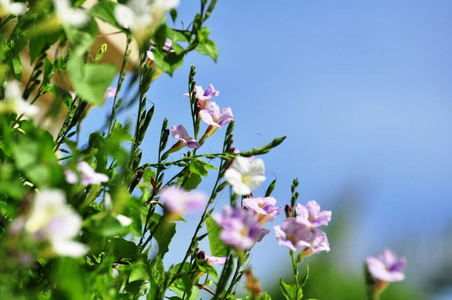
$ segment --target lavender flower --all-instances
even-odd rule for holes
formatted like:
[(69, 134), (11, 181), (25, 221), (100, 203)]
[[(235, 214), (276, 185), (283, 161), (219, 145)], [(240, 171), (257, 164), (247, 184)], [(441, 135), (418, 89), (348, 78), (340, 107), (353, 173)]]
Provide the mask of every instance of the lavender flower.
[(325, 233), (317, 229), (311, 230), (310, 227), (303, 223), (299, 223), (294, 217), (284, 220), (282, 228), (279, 226), (274, 226), (275, 235), (279, 242), (279, 245), (284, 245), (293, 251), (302, 250), (303, 255), (307, 256), (324, 251), (329, 252), (330, 250), (329, 244)]
[(267, 197), (263, 198), (259, 197), (257, 198), (247, 198), (242, 200), (244, 207), (255, 212), (258, 218), (260, 226), (267, 222), (272, 222), (281, 211), (281, 207), (275, 207), (276, 202), (277, 202), (275, 198), (271, 197)]
[(227, 245), (233, 246), (238, 249), (245, 250), (252, 248), (256, 242), (261, 241), (264, 236), (269, 233), (269, 229), (261, 228), (257, 218), (253, 211), (244, 211), (238, 206), (233, 208), (228, 206), (223, 208), (222, 215), (214, 214), (213, 217), (215, 220), (223, 229), (220, 234), (220, 239)]
[[(213, 85), (211, 84), (210, 83), (208, 87), (205, 92), (202, 87), (203, 86), (195, 86), (195, 90), (194, 88), (199, 109), (201, 110), (205, 109), (206, 106), (209, 100), (219, 95), (219, 91), (216, 91)], [(191, 96), (187, 93), (183, 95), (186, 97)]]
[(226, 261), (226, 257), (220, 257), (208, 256), (206, 255), (205, 257), (209, 265), (224, 265), (225, 261)]
[(172, 213), (181, 215), (185, 213), (195, 213), (201, 211), (205, 208), (207, 201), (207, 195), (202, 192), (188, 192), (181, 188), (176, 186), (172, 186), (163, 189), (159, 194), (165, 205), (168, 210)]
[(251, 161), (244, 157), (238, 156), (234, 160), (230, 168), (226, 170), (225, 177), (228, 183), (232, 185), (234, 192), (240, 195), (249, 195), (252, 190), (260, 186), (266, 178), (263, 174), (264, 174), (265, 168), (264, 163), (262, 159), (256, 159)]
[(171, 129), (171, 133), (173, 137), (177, 139), (181, 142), (186, 146), (190, 148), (199, 148), (201, 145), (193, 138), (189, 136), (187, 131), (182, 124), (177, 126), (172, 126)]
[[(81, 184), (83, 185), (98, 184), (104, 182), (108, 182), (110, 178), (106, 175), (101, 173), (96, 173), (92, 168), (87, 162), (81, 161), (83, 162), (78, 163), (77, 168), (78, 171), (81, 176)], [(79, 176), (73, 171), (68, 168), (65, 172), (66, 181), (71, 184), (76, 184), (79, 180)]]
[(327, 226), (331, 219), (332, 213), (331, 211), (320, 211), (320, 206), (315, 200), (311, 200), (304, 206), (299, 204), (295, 207), (296, 215), (296, 220), (301, 223), (305, 224), (311, 228), (316, 228), (323, 225)]
[(384, 249), (378, 257), (367, 257), (366, 261), (370, 274), (375, 278), (382, 281), (389, 282), (393, 282), (405, 280), (405, 276), (403, 272), (406, 266), (406, 257), (397, 258), (396, 254), (390, 249)]
[(200, 116), (205, 123), (212, 126), (219, 128), (223, 127), (226, 124), (233, 120), (233, 116), (231, 108), (223, 108), (220, 113), (220, 109), (218, 105), (214, 102), (209, 102), (204, 109), (199, 112)]

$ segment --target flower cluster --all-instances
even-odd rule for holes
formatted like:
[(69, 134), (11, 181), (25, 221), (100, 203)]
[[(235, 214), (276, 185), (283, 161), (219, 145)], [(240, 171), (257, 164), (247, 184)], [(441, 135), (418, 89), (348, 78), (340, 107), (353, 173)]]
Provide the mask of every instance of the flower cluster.
[[(171, 135), (178, 140), (162, 157), (165, 158), (171, 153), (178, 151), (185, 146), (189, 148), (195, 149), (199, 148), (203, 144), (205, 139), (212, 135), (218, 128), (221, 128), (233, 120), (233, 116), (231, 108), (224, 108), (220, 111), (219, 106), (214, 102), (209, 102), (210, 99), (219, 95), (219, 91), (215, 90), (214, 86), (211, 83), (205, 92), (201, 86), (195, 86), (194, 91), (196, 96), (198, 109), (198, 118), (202, 119), (208, 126), (207, 130), (199, 141), (189, 135), (185, 127), (181, 124), (177, 126), (173, 125), (171, 128)], [(172, 42), (168, 38), (163, 49), (166, 52), (171, 51)], [(148, 51), (148, 57), (152, 62), (153, 58), (152, 51)], [(190, 96), (187, 92), (184, 96), (188, 97)]]
[(317, 228), (322, 225), (327, 226), (331, 219), (332, 211), (320, 211), (320, 207), (316, 201), (310, 200), (306, 206), (299, 204), (295, 207), (296, 217), (289, 217), (284, 221), (282, 226), (275, 226), (274, 228), (276, 237), (281, 245), (288, 247), (292, 251), (301, 250), (304, 257), (324, 251), (329, 252), (330, 249), (326, 234)]

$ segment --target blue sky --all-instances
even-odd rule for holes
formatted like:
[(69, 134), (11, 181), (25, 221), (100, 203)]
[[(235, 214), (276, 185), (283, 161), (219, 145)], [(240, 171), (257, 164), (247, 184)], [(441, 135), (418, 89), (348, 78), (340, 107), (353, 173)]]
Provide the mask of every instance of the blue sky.
[[(144, 148), (144, 160), (155, 160), (156, 137), (163, 117), (168, 117), (171, 125), (190, 124), (189, 106), (182, 94), (186, 92), (188, 70), (191, 64), (197, 66), (197, 83), (204, 86), (212, 83), (222, 93), (215, 100), (222, 107), (232, 107), (236, 122), (234, 140), (237, 147), (242, 150), (263, 145), (276, 137), (287, 135), (287, 140), (278, 148), (264, 157), (268, 178), (265, 187), (275, 178), (279, 180), (274, 195), (283, 205), (289, 200), (291, 179), (298, 176), (300, 183), (301, 203), (314, 198), (326, 209), (349, 204), (344, 202), (344, 193), (352, 192), (355, 210), (348, 220), (355, 230), (350, 240), (355, 244), (351, 268), (360, 271), (362, 259), (369, 255), (375, 255), (386, 246), (407, 252), (409, 263), (420, 259), (415, 250), (406, 250), (400, 241), (407, 236), (425, 246), (450, 222), (452, 215), (452, 156), (451, 116), (452, 110), (452, 68), (451, 2), (446, 0), (348, 1), (295, 0), (277, 1), (220, 1), (207, 24), (220, 50), (218, 63), (198, 54), (190, 54), (172, 79), (164, 74), (151, 88), (148, 99), (156, 104), (156, 114)], [(287, 251), (278, 245), (272, 233), (252, 251), (257, 274), (266, 274), (271, 267), (265, 264), (269, 250), (278, 255), (284, 263), (289, 260)], [(207, 153), (219, 151), (223, 132), (219, 131), (204, 145)], [(197, 1), (182, 1), (179, 15), (188, 20), (197, 7)], [(408, 270), (414, 279), (418, 270), (414, 262)], [(181, 259), (184, 253), (175, 251), (174, 259)], [(254, 195), (262, 196), (265, 188), (259, 188)], [(282, 217), (273, 225), (282, 223)]]

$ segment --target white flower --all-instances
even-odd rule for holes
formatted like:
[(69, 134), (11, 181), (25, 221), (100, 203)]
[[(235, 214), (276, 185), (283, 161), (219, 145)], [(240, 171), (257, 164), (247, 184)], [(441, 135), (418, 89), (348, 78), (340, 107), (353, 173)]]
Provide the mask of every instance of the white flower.
[(155, 0), (153, 4), (155, 10), (169, 11), (171, 9), (175, 7), (179, 4), (180, 1), (178, 0)]
[(225, 173), (225, 177), (228, 183), (232, 185), (234, 192), (240, 195), (249, 195), (253, 189), (255, 189), (261, 185), (265, 180), (266, 178), (264, 174), (265, 170), (264, 163), (262, 159), (256, 159), (251, 161), (244, 157), (238, 156), (234, 160), (231, 166)]
[(179, 4), (179, 0), (156, 0), (152, 1), (146, 0), (131, 0), (126, 5), (118, 4), (115, 9), (115, 17), (119, 25), (124, 28), (129, 30), (135, 34), (141, 34), (148, 28), (160, 22), (165, 13)]
[(13, 3), (9, 0), (0, 0), (0, 16), (4, 16), (8, 14), (15, 15), (22, 15), (26, 12), (27, 8), (26, 4), (18, 2), (19, 3)]
[(130, 0), (127, 5), (118, 4), (115, 9), (115, 17), (119, 25), (124, 28), (129, 29), (133, 32), (138, 33), (142, 31), (148, 27), (152, 22), (152, 8), (150, 4), (147, 0)]
[(56, 14), (61, 22), (75, 27), (82, 27), (89, 21), (89, 17), (83, 10), (77, 9), (72, 8), (71, 3), (67, 0), (53, 0), (54, 5)]
[(72, 239), (78, 235), (82, 224), (82, 219), (73, 209), (66, 204), (65, 196), (62, 191), (54, 189), (48, 189), (38, 193), (35, 198), (31, 210), (25, 223), (25, 231), (32, 235), (36, 240), (48, 240), (52, 246), (54, 251), (59, 255), (73, 257), (78, 257), (85, 254), (88, 250), (87, 246)]
[(33, 116), (37, 114), (40, 110), (35, 106), (31, 105), (23, 100), (22, 95), (21, 89), (19, 83), (16, 81), (8, 81), (5, 88), (5, 100), (0, 102), (0, 114), (5, 113), (15, 113), (18, 115)]

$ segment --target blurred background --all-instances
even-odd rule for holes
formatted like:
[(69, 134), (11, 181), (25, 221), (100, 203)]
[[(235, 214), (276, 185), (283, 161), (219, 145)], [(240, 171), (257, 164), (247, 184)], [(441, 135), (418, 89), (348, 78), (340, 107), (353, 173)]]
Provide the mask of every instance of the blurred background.
[[(273, 178), (278, 180), (273, 195), (282, 206), (290, 201), (290, 186), (294, 177), (299, 177), (300, 203), (315, 199), (325, 209), (333, 211), (333, 219), (326, 231), (330, 240), (331, 252), (308, 258), (311, 275), (305, 290), (306, 298), (331, 299), (365, 299), (363, 261), (368, 256), (376, 256), (385, 248), (391, 248), (408, 260), (406, 281), (391, 285), (381, 299), (452, 299), (452, 230), (452, 138), (451, 134), (452, 92), (452, 45), (451, 24), (452, 2), (446, 0), (348, 1), (317, 0), (253, 1), (220, 1), (207, 25), (212, 30), (211, 38), (218, 44), (220, 55), (216, 64), (208, 57), (191, 53), (172, 78), (165, 74), (153, 84), (147, 98), (156, 105), (156, 112), (144, 145), (143, 161), (155, 161), (160, 127), (164, 117), (168, 117), (170, 125), (184, 124), (189, 129), (191, 122), (188, 100), (182, 96), (187, 90), (187, 77), (191, 64), (197, 67), (196, 82), (206, 88), (211, 82), (221, 95), (213, 100), (223, 107), (231, 107), (236, 121), (234, 139), (235, 146), (242, 151), (261, 146), (275, 138), (286, 135), (287, 139), (281, 146), (264, 156), (267, 180), (253, 195), (262, 197)], [(275, 299), (279, 298), (278, 276), (282, 276), (290, 282), (290, 258), (287, 247), (279, 246), (272, 232), (252, 249), (252, 266), (262, 285)], [(177, 242), (188, 244), (197, 215), (178, 226)], [(198, 1), (181, 1), (178, 20), (189, 19), (198, 11)], [(204, 144), (203, 153), (220, 152), (224, 129), (219, 131)], [(95, 109), (84, 125), (86, 130), (99, 126), (99, 118), (107, 113), (102, 109)], [(183, 258), (186, 247), (173, 247), (167, 257), (168, 265)], [(216, 206), (218, 213), (228, 197), (226, 192)], [(209, 193), (212, 182), (206, 181), (199, 187)], [(282, 215), (266, 228), (282, 224)], [(132, 110), (122, 116), (125, 121), (136, 111)]]

